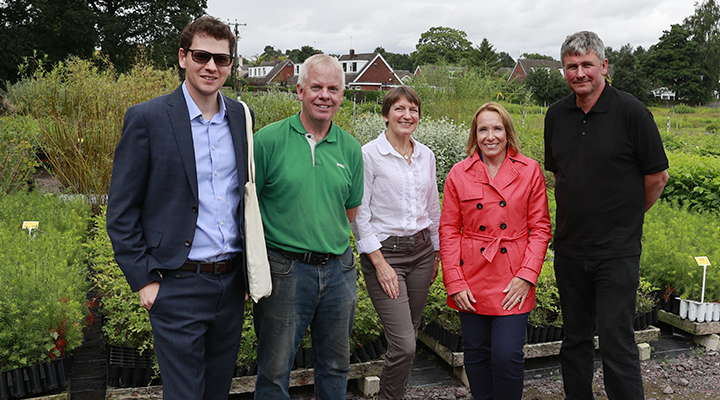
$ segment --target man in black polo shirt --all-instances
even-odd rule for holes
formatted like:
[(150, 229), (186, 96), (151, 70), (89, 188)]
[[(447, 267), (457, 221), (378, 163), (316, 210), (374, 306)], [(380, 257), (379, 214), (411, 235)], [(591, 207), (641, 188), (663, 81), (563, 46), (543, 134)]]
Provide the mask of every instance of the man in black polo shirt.
[(638, 351), (634, 340), (633, 323), (638, 282), (642, 229), (644, 214), (659, 197), (668, 178), (668, 163), (657, 127), (649, 110), (637, 99), (608, 85), (604, 79), (609, 62), (604, 56), (604, 44), (594, 32), (582, 31), (567, 37), (561, 48), (561, 57), (566, 81), (574, 93), (549, 107), (545, 121), (545, 168), (556, 175), (555, 193), (557, 205), (556, 228), (554, 241), (556, 277), (562, 305), (565, 336), (560, 355), (566, 399), (593, 399), (592, 386), (594, 347), (593, 337), (597, 328), (600, 339), (605, 385), (609, 399), (644, 399)]

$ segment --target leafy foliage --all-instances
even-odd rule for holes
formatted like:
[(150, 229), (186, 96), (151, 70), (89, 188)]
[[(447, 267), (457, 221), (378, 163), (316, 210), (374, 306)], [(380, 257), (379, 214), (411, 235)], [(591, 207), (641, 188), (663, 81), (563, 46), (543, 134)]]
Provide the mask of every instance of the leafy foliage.
[(32, 118), (18, 116), (0, 117), (0, 194), (7, 194), (16, 190), (25, 189), (30, 178), (39, 165), (35, 156), (35, 146), (39, 132), (37, 124)]
[[(56, 196), (20, 191), (7, 195), (0, 195), (0, 263), (0, 328), (0, 372), (22, 367), (64, 356), (82, 344), (87, 308), (87, 289), (85, 255), (81, 244), (86, 240), (89, 218), (89, 209), (82, 201), (65, 199)], [(39, 231), (30, 232), (19, 228), (24, 220), (39, 221)]]
[(668, 158), (672, 167), (668, 170), (670, 177), (661, 197), (684, 206), (693, 211), (703, 212), (720, 210), (720, 159), (712, 156), (702, 156), (683, 153), (668, 153)]
[(548, 106), (558, 100), (572, 93), (560, 72), (556, 69), (538, 68), (528, 73), (524, 83), (531, 89), (533, 98), (541, 105)]
[(412, 53), (412, 57), (416, 66), (425, 65), (448, 64), (458, 64), (467, 57), (472, 48), (472, 43), (467, 39), (467, 35), (464, 31), (447, 27), (438, 26), (430, 28), (427, 32), (422, 33), (416, 45), (416, 51)]

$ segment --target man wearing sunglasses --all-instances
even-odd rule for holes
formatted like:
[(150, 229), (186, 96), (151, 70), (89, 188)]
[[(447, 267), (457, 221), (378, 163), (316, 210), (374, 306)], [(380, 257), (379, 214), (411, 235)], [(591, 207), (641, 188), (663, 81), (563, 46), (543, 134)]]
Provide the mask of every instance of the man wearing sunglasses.
[(246, 285), (243, 251), (242, 189), (247, 179), (247, 146), (244, 109), (239, 103), (219, 93), (232, 68), (235, 37), (226, 24), (210, 16), (204, 16), (187, 25), (180, 36), (179, 65), (185, 72), (186, 80), (172, 93), (131, 107), (125, 115), (121, 139), (116, 149), (107, 212), (107, 225), (116, 259), (133, 291), (139, 292), (141, 303), (149, 312), (163, 385), (164, 399), (212, 400), (227, 399), (241, 337)]

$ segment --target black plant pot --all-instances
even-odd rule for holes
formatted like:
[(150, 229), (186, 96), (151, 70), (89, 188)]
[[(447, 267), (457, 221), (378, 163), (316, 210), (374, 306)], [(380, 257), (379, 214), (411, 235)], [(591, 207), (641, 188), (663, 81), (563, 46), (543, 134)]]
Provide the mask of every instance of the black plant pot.
[(360, 359), (358, 358), (357, 351), (354, 350), (351, 354), (350, 357), (350, 364), (355, 364), (360, 362)]
[(449, 344), (448, 349), (452, 352), (456, 352), (458, 347), (459, 347), (459, 342), (460, 336), (454, 333), (449, 333)]
[(563, 338), (563, 328), (561, 327), (556, 327), (555, 333), (554, 336), (553, 341), (561, 341)]
[(43, 368), (45, 372), (45, 381), (44, 385), (47, 390), (53, 390), (59, 388), (57, 373), (57, 368), (52, 362), (48, 362), (43, 364)]
[(554, 338), (556, 327), (552, 326), (547, 326), (546, 342), (551, 342), (555, 339)]
[(658, 307), (654, 307), (651, 312), (651, 320), (647, 322), (652, 325), (657, 325), (659, 320), (658, 313)]
[(381, 337), (385, 337), (382, 334), (378, 339), (373, 342), (373, 346), (376, 354), (378, 356), (385, 354), (386, 350), (382, 343)]
[(8, 379), (8, 375), (4, 372), (0, 372), (0, 400), (8, 400), (10, 396), (7, 379)]
[(535, 329), (539, 329), (540, 333), (539, 332), (538, 342), (541, 343), (542, 343), (547, 341), (548, 327), (543, 325), (543, 326), (538, 327)]
[(377, 354), (375, 351), (373, 344), (370, 342), (363, 344), (363, 347), (365, 350), (370, 360), (377, 358)]
[(539, 343), (541, 331), (539, 326), (533, 326), (533, 330), (530, 343)]
[(12, 386), (10, 387), (11, 397), (17, 398), (21, 398), (26, 396), (25, 382), (23, 375), (23, 370), (20, 368), (18, 368), (8, 372), (12, 374)]
[[(28, 392), (31, 394), (38, 394), (42, 392), (43, 388), (41, 378), (41, 364), (35, 364), (25, 368), (28, 376)], [(44, 376), (44, 370), (43, 373)]]
[(294, 368), (304, 368), (304, 364), (302, 348), (301, 346), (296, 353), (294, 361)]
[(356, 349), (357, 356), (362, 363), (367, 362), (368, 360), (368, 355), (365, 350), (362, 346), (358, 346)]
[(387, 349), (388, 347), (388, 342), (386, 337), (385, 334), (381, 334), (383, 335), (380, 335), (380, 341), (384, 349)]
[(108, 371), (108, 383), (107, 381), (108, 386), (113, 387), (119, 387), (119, 382), (122, 369), (120, 366), (114, 365), (110, 365)]
[(61, 388), (67, 386), (68, 380), (70, 373), (70, 364), (69, 360), (66, 356), (65, 358), (57, 359), (53, 360), (52, 362), (55, 366), (57, 373), (58, 383)]
[(303, 358), (305, 365), (306, 368), (310, 368), (313, 367), (313, 355), (312, 348), (303, 348)]
[(676, 297), (672, 299), (672, 313), (678, 315), (679, 315), (680, 303), (680, 298)]

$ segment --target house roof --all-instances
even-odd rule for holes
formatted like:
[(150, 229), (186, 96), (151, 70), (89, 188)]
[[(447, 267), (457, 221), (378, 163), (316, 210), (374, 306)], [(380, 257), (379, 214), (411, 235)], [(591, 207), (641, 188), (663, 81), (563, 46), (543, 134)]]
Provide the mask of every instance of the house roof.
[(344, 61), (361, 60), (365, 60), (369, 61), (374, 59), (375, 55), (379, 53), (360, 53), (358, 54), (354, 53), (354, 49), (353, 51), (352, 49), (350, 54), (342, 55), (339, 59), (340, 62)]
[(257, 86), (262, 86), (266, 85), (272, 81), (287, 65), (293, 66), (294, 65), (291, 60), (287, 59), (285, 60), (280, 60), (269, 72), (266, 76), (258, 78), (252, 78), (251, 84)]
[[(387, 62), (381, 54), (377, 53), (372, 53), (373, 57), (363, 67), (358, 73), (346, 73), (346, 83), (351, 84), (366, 83), (370, 84), (393, 85), (398, 85), (402, 84), (402, 80), (398, 76), (391, 66)], [(375, 66), (377, 60), (383, 63), (392, 75), (391, 82), (377, 82), (375, 79), (363, 79), (364, 75), (372, 68)], [(396, 82), (392, 82), (393, 78)]]

